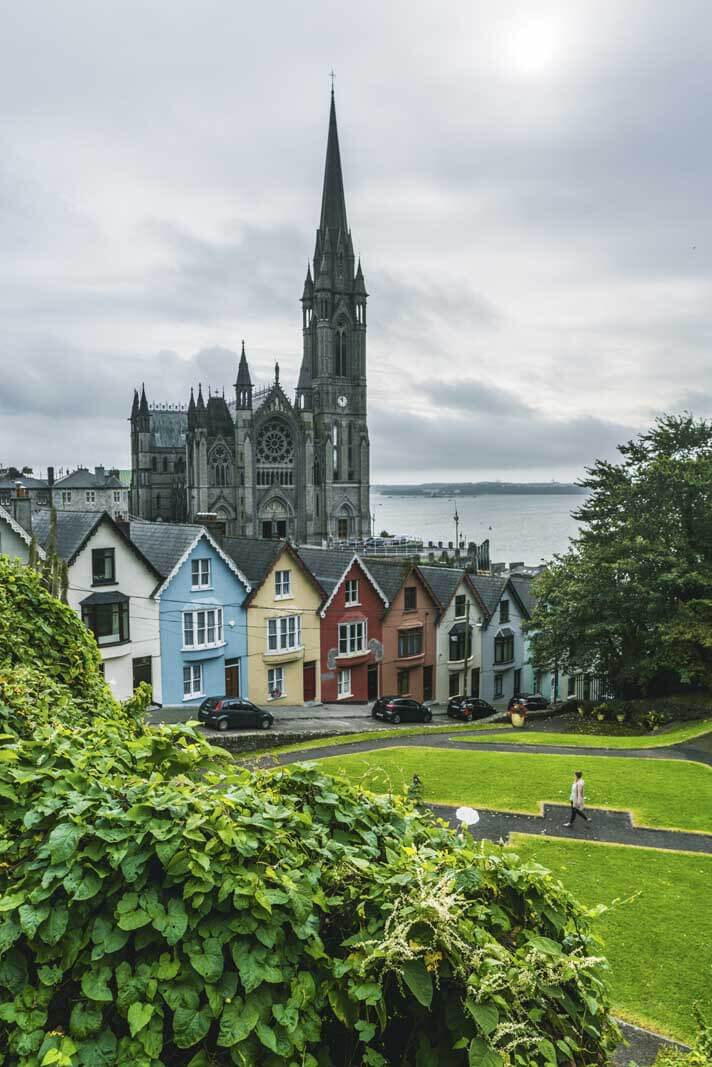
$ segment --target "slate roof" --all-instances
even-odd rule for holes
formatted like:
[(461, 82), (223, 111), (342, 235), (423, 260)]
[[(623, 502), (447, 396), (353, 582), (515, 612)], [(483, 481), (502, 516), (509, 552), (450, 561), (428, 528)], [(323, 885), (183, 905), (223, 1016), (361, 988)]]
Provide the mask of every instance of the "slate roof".
[(437, 567), (431, 566), (419, 566), (418, 569), (422, 574), (433, 593), (436, 597), (443, 611), (447, 608), (454, 594), (464, 575), (464, 569), (460, 568)]
[(46, 479), (39, 479), (26, 475), (21, 475), (17, 478), (0, 478), (0, 490), (14, 490), (18, 481), (26, 489), (33, 490), (47, 489), (48, 483)]
[[(90, 511), (67, 511), (57, 510), (55, 514), (57, 519), (57, 554), (68, 563), (71, 563), (96, 528), (106, 516), (106, 512)], [(42, 509), (33, 513), (32, 524), (34, 536), (43, 549), (47, 549), (50, 537), (51, 509)]]
[(262, 582), (285, 543), (284, 541), (245, 537), (225, 537), (221, 543), (222, 550), (228, 555), (247, 578), (253, 589)]
[(130, 521), (130, 539), (164, 580), (169, 575), (204, 527), (194, 524), (155, 523), (148, 522)]
[(470, 581), (478, 593), (484, 605), (489, 616), (492, 615), (501, 597), (503, 590), (507, 583), (507, 579), (500, 576), (492, 576), (470, 575)]
[(531, 586), (531, 579), (525, 578), (511, 577), (510, 581), (519, 596), (528, 615), (531, 617), (535, 608), (536, 600), (532, 593)]
[(62, 489), (81, 488), (118, 489), (122, 487), (122, 483), (116, 475), (109, 471), (104, 471), (98, 474), (87, 469), (80, 468), (55, 481), (55, 487)]
[(390, 562), (367, 558), (363, 562), (388, 601), (390, 606), (396, 597), (411, 566), (411, 562), (401, 560)]
[(354, 552), (303, 547), (299, 549), (299, 555), (328, 595), (332, 593), (341, 577), (354, 556)]
[(153, 410), (150, 414), (150, 425), (153, 443), (156, 447), (177, 449), (185, 446), (188, 427), (188, 416), (186, 411), (159, 411)]

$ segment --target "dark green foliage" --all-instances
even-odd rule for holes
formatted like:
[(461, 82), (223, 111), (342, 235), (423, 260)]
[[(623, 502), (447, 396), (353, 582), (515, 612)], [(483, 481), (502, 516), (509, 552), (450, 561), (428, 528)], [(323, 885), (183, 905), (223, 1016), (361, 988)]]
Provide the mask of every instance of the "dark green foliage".
[(0, 555), (0, 728), (4, 717), (8, 717), (14, 731), (29, 733), (40, 723), (61, 719), (71, 724), (92, 718), (97, 714), (121, 715), (121, 708), (114, 700), (99, 671), (100, 657), (94, 637), (70, 608), (48, 593), (41, 575), (17, 561)]
[(617, 464), (598, 461), (582, 481), (591, 493), (576, 515), (582, 523), (578, 540), (567, 554), (557, 557), (533, 587), (539, 600), (529, 625), (534, 663), (544, 666), (556, 664), (564, 674), (588, 669), (608, 677), (623, 696), (665, 692), (685, 684), (712, 684), (712, 423), (685, 415), (662, 417), (649, 432), (619, 447), (623, 460)]
[[(47, 655), (51, 676), (44, 679), (62, 713), (55, 715), (50, 701), (36, 717), (22, 702), (37, 700), (41, 674), (6, 629), (5, 670), (13, 685), (13, 710), (0, 706), (0, 1059), (2, 1067), (349, 1067), (537, 1067), (602, 1064), (617, 1035), (608, 1015), (607, 987), (587, 915), (546, 871), (496, 846), (480, 845), (420, 816), (407, 801), (376, 796), (305, 767), (257, 773), (236, 769), (226, 752), (210, 747), (188, 726), (147, 729), (139, 720), (145, 692), (123, 713), (98, 686), (96, 652), (65, 607), (47, 597), (37, 576), (4, 569), (0, 591), (28, 640), (45, 616), (58, 633), (35, 638), (36, 656)], [(99, 696), (93, 721), (86, 721), (86, 691)]]

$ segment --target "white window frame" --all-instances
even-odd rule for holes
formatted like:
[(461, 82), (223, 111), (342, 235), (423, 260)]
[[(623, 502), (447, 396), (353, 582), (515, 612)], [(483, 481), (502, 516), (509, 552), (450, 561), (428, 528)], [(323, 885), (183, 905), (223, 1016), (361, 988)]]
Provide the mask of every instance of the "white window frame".
[(191, 590), (202, 590), (212, 588), (212, 560), (208, 557), (199, 557), (191, 560)]
[(349, 579), (345, 581), (345, 596), (344, 600), (346, 606), (355, 606), (360, 604), (359, 595), (359, 579)]
[(86, 492), (86, 503), (96, 503), (96, 491), (92, 489), (88, 489)]
[(363, 655), (367, 650), (367, 620), (356, 620), (352, 622), (340, 623), (338, 629), (338, 657)]
[(267, 620), (266, 627), (266, 651), (268, 655), (277, 655), (301, 649), (301, 615), (287, 615), (285, 616), (276, 616)]
[(352, 696), (352, 673), (350, 668), (343, 668), (338, 670), (337, 679), (337, 699), (342, 699)]
[(223, 607), (199, 608), (182, 612), (183, 636), (183, 650), (191, 651), (224, 646), (223, 613)]
[(204, 696), (204, 675), (202, 663), (190, 663), (183, 666), (183, 701), (190, 700)]
[(118, 503), (117, 504), (121, 502), (121, 491), (119, 490), (114, 490), (113, 493), (113, 499), (114, 503)]
[(72, 498), (72, 494), (71, 490), (62, 490), (62, 504), (65, 505), (71, 502)]
[[(456, 594), (455, 599), (455, 619), (459, 619), (466, 618), (467, 608), (467, 594)], [(457, 607), (457, 603), (461, 598), (464, 602), (464, 606), (462, 612), (458, 614)]]
[(283, 599), (292, 598), (291, 583), (291, 570), (287, 569), (275, 570), (275, 599), (279, 600)]
[[(268, 669), (267, 700), (275, 700), (283, 698), (286, 694), (285, 685), (285, 673), (283, 667), (279, 666)], [(278, 678), (280, 685), (276, 684)]]

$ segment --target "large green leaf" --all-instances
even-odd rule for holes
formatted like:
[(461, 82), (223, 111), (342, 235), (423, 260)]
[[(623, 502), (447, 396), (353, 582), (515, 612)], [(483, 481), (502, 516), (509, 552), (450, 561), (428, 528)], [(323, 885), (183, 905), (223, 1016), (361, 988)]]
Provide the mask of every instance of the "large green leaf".
[(63, 863), (73, 855), (83, 834), (83, 828), (72, 823), (62, 823), (53, 829), (49, 837), (48, 842), (52, 864), (58, 864)]
[(146, 1026), (152, 1018), (155, 1008), (154, 1004), (136, 1001), (128, 1008), (127, 1019), (132, 1037), (134, 1036)]
[(223, 973), (224, 963), (222, 945), (218, 938), (208, 938), (204, 941), (195, 944), (191, 947), (186, 947), (187, 954), (194, 969), (208, 982), (216, 983)]
[(222, 1047), (231, 1047), (245, 1040), (256, 1026), (259, 1019), (259, 1012), (248, 999), (247, 1004), (239, 997), (224, 1006), (221, 1014), (219, 1032), (217, 1044)]
[(173, 1030), (175, 1042), (178, 1048), (187, 1049), (204, 1039), (208, 1032), (212, 1021), (209, 1011), (205, 1008), (198, 1010), (180, 1007), (174, 1012), (173, 1021)]
[(433, 986), (432, 977), (428, 971), (422, 958), (418, 958), (407, 961), (403, 968), (403, 977), (406, 984), (416, 998), (424, 1007), (429, 1008), (432, 1002), (433, 992)]
[(90, 970), (86, 971), (82, 977), (81, 985), (82, 991), (89, 1000), (103, 1002), (109, 1002), (113, 1000), (113, 994), (108, 984), (112, 974), (111, 968), (106, 965), (94, 964)]
[(503, 1061), (502, 1055), (498, 1052), (494, 1050), (483, 1040), (479, 1038), (474, 1038), (470, 1044), (468, 1052), (468, 1063), (469, 1067), (502, 1067)]

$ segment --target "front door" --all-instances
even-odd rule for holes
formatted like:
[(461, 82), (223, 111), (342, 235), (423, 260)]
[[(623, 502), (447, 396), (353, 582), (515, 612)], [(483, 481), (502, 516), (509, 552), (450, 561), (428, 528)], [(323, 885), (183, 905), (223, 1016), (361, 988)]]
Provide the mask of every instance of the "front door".
[(226, 660), (225, 665), (225, 696), (236, 698), (240, 696), (240, 669), (239, 660)]
[(471, 673), (471, 695), (474, 697), (479, 697), (480, 693), (480, 668), (474, 668)]
[(433, 699), (433, 666), (425, 666), (423, 669), (423, 701), (428, 701)]
[(367, 692), (369, 701), (375, 701), (378, 697), (378, 664), (373, 664), (368, 666), (367, 682), (368, 688)]
[(315, 661), (305, 662), (303, 669), (303, 683), (304, 701), (306, 702), (315, 700), (316, 696), (316, 665)]
[(134, 692), (143, 681), (152, 686), (152, 656), (136, 657), (132, 661), (133, 686)]

